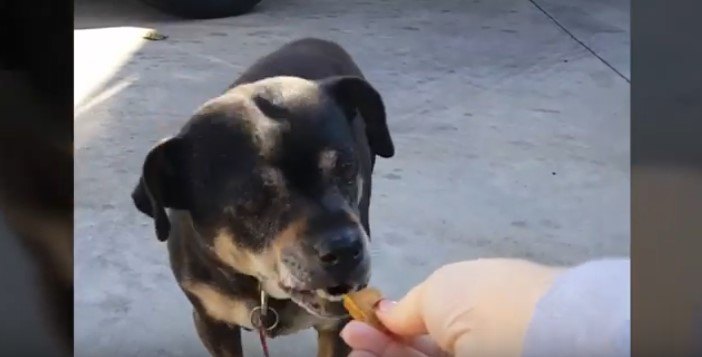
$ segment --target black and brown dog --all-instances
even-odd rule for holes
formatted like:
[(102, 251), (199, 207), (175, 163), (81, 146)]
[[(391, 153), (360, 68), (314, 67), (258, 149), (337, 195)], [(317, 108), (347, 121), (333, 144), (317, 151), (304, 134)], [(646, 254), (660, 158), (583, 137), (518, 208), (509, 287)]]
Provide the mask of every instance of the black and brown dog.
[(213, 356), (242, 356), (241, 328), (253, 329), (250, 314), (259, 305), (261, 288), (270, 298), (269, 306), (279, 314), (279, 322), (267, 335), (273, 337), (313, 327), (318, 331), (318, 356), (345, 356), (349, 350), (337, 334), (348, 318), (340, 301), (343, 294), (363, 287), (368, 283), (370, 270), (368, 247), (370, 236), (368, 211), (371, 194), (371, 178), (376, 156), (388, 158), (394, 155), (394, 147), (387, 125), (383, 101), (345, 50), (333, 42), (309, 38), (292, 42), (256, 62), (223, 94), (205, 103), (176, 135), (160, 142), (146, 156), (141, 179), (132, 196), (137, 208), (154, 219), (158, 239), (168, 242), (172, 269), (179, 284), (195, 308), (193, 314), (199, 337)]

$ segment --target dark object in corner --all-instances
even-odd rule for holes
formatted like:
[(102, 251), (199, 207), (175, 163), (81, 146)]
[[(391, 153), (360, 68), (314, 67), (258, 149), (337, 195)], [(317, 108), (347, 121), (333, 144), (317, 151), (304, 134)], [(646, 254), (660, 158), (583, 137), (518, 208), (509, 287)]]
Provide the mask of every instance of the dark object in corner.
[(191, 19), (207, 19), (227, 17), (241, 15), (246, 13), (253, 9), (261, 0), (142, 0), (147, 4), (167, 13), (180, 17)]

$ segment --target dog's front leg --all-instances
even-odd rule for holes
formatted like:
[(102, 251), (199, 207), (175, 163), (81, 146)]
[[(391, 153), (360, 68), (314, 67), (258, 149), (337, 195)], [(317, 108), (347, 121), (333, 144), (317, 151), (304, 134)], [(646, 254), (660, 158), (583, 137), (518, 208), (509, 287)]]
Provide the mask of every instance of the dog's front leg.
[(318, 339), (318, 350), (317, 357), (347, 357), (351, 351), (350, 347), (341, 339), (340, 334), (342, 328), (348, 323), (349, 319), (344, 319), (331, 328), (325, 328), (317, 327)]
[(200, 313), (196, 310), (193, 310), (193, 316), (197, 332), (199, 337), (211, 356), (216, 357), (243, 357), (243, 351), (241, 337), (241, 328), (238, 326), (234, 326), (212, 319), (205, 313)]

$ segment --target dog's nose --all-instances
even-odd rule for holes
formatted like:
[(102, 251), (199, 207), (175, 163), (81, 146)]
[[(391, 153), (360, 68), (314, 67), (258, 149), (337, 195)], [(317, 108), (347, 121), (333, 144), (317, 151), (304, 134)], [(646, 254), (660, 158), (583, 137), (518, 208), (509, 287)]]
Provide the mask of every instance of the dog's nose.
[(363, 244), (361, 234), (357, 229), (344, 229), (328, 235), (320, 241), (317, 247), (318, 257), (322, 265), (328, 268), (351, 269), (361, 260), (363, 252)]

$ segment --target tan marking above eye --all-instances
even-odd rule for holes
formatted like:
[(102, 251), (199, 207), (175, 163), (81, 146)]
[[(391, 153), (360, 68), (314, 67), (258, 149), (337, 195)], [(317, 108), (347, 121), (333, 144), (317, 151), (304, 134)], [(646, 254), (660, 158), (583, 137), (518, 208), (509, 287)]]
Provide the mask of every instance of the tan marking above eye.
[(337, 163), (338, 155), (336, 151), (330, 149), (326, 149), (319, 153), (318, 164), (320, 169), (325, 173), (330, 173), (335, 167)]

